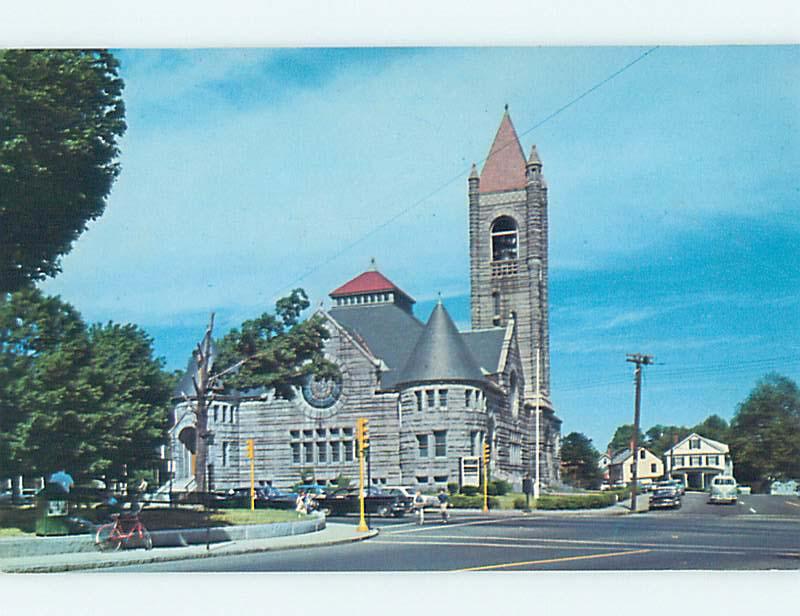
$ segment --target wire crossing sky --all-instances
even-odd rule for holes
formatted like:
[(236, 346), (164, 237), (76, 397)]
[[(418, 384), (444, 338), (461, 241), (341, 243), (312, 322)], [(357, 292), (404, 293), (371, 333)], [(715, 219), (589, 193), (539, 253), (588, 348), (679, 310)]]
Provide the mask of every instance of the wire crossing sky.
[(407, 48), (119, 50), (129, 128), (121, 144), (122, 171), (104, 215), (90, 226), (63, 262), (63, 274), (41, 286), (75, 305), (89, 321), (135, 322), (147, 329), (170, 368), (183, 368), (212, 311), (220, 334), (273, 306), (278, 291), (302, 284), (317, 307), (331, 290), (368, 268), (374, 256), (379, 270), (417, 300), (416, 316), (426, 321), (439, 292), (460, 329), (469, 328), (469, 282), (467, 172), (486, 157), (507, 103), (526, 153), (536, 140), (549, 194), (552, 397), (566, 433), (584, 431), (602, 450), (619, 424), (631, 422), (633, 407), (632, 369), (624, 360), (628, 352), (653, 355), (657, 362), (645, 371), (641, 424), (695, 424), (714, 412), (729, 419), (760, 377), (773, 369), (800, 380), (800, 220), (798, 212), (800, 153), (800, 54), (796, 46), (714, 46), (708, 47)]

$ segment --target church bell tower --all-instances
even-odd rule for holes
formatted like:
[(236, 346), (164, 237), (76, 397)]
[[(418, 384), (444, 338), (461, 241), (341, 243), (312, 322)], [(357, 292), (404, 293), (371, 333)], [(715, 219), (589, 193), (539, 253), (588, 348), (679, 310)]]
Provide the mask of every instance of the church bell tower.
[(548, 306), (548, 241), (547, 188), (542, 171), (542, 164), (534, 144), (527, 161), (507, 108), (480, 175), (474, 164), (469, 179), (469, 211), (472, 329), (480, 329), (506, 325), (512, 313), (516, 319), (518, 341), (525, 378), (525, 403), (532, 405), (536, 404), (536, 355), (539, 348), (541, 406), (551, 409)]

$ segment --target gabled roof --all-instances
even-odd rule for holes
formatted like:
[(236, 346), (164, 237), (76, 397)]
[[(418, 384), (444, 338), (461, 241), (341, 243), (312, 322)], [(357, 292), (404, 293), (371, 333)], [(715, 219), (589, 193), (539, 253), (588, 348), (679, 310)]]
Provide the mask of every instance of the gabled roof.
[(711, 439), (698, 434), (699, 433), (692, 433), (679, 441), (666, 451), (670, 452), (675, 449), (692, 438), (699, 438), (707, 444), (721, 453), (729, 453), (729, 445)]
[[(625, 462), (632, 454), (631, 448), (626, 448), (614, 454), (610, 461), (610, 465), (616, 465)], [(637, 447), (640, 451), (643, 450), (655, 457), (655, 455), (646, 448), (642, 446)]]
[(374, 357), (382, 360), (390, 370), (381, 376), (381, 385), (384, 389), (393, 387), (420, 334), (425, 326), (410, 313), (395, 304), (387, 303), (385, 304), (368, 304), (346, 307), (333, 307), (327, 312), (331, 317), (358, 341), (366, 346)]
[(479, 189), (480, 193), (486, 193), (526, 188), (526, 160), (516, 132), (507, 111), (503, 115), (501, 123), (481, 173)]
[(412, 352), (401, 373), (398, 383), (427, 382), (437, 381), (476, 382), (482, 383), (486, 382), (479, 365), (466, 344), (443, 305), (440, 301), (435, 307), (424, 330), (420, 335)]
[(489, 374), (493, 374), (498, 372), (502, 369), (499, 365), (500, 356), (502, 351), (506, 329), (502, 327), (494, 328), (462, 333), (460, 334), (474, 358), (477, 360), (479, 366)]
[(376, 270), (369, 270), (357, 276), (336, 289), (328, 295), (333, 298), (351, 295), (355, 295), (380, 292), (398, 292), (409, 298), (413, 304), (414, 300), (381, 273)]

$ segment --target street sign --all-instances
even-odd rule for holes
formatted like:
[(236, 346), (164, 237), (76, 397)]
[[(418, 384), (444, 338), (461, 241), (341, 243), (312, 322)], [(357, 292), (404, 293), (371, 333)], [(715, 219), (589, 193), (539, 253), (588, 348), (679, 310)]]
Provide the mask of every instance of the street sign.
[(480, 460), (479, 456), (463, 456), (460, 461), (460, 486), (471, 486), (480, 487)]

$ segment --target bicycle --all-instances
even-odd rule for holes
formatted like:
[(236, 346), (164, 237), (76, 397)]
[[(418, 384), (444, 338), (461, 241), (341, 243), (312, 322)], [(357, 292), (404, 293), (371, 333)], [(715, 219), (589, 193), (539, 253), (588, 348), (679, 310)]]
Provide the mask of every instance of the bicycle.
[(151, 534), (143, 525), (137, 513), (125, 515), (121, 514), (111, 514), (115, 521), (100, 526), (97, 530), (95, 537), (95, 545), (102, 551), (118, 551), (124, 542), (127, 548), (130, 540), (136, 537), (141, 546), (150, 551), (153, 546)]

